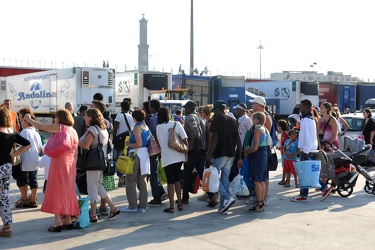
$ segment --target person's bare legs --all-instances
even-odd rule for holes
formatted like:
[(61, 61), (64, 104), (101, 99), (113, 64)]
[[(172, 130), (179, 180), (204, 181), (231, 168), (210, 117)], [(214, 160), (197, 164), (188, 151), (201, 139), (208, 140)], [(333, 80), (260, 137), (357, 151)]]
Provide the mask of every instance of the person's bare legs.
[[(170, 204), (169, 208), (174, 209), (174, 192), (175, 184), (167, 184), (168, 196)], [(180, 191), (180, 197), (179, 204), (181, 204), (181, 188)], [(177, 190), (176, 191), (177, 193)], [(177, 197), (178, 199), (178, 196)]]
[[(177, 196), (178, 206), (182, 206), (181, 195), (181, 182), (179, 181), (177, 181), (174, 183), (176, 195)], [(169, 190), (168, 191), (169, 193)]]

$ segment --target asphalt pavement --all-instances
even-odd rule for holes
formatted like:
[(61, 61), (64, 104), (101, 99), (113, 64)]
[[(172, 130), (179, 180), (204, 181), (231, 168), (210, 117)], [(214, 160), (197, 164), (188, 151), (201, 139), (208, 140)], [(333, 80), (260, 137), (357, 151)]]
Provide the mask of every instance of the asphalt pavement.
[[(374, 249), (375, 238), (372, 234), (375, 222), (375, 195), (365, 193), (363, 189), (365, 178), (359, 175), (353, 194), (346, 198), (341, 197), (337, 194), (330, 195), (325, 201), (321, 202), (321, 193), (311, 189), (308, 201), (299, 203), (291, 202), (290, 198), (298, 195), (299, 189), (295, 188), (292, 181), (292, 187), (286, 188), (278, 184), (281, 178), (282, 170), (280, 163), (277, 171), (270, 172), (269, 204), (263, 212), (257, 213), (248, 211), (251, 205), (245, 204), (246, 198), (238, 199), (225, 215), (217, 213), (217, 208), (208, 208), (205, 201), (198, 201), (197, 197), (203, 194), (202, 190), (191, 196), (189, 205), (184, 205), (183, 211), (175, 210), (174, 214), (163, 213), (163, 209), (169, 205), (168, 200), (163, 202), (162, 207), (149, 207), (145, 213), (122, 213), (111, 220), (100, 218), (98, 222), (84, 229), (66, 230), (59, 233), (53, 233), (46, 231), (53, 224), (53, 215), (40, 212), (40, 208), (16, 209), (14, 204), (20, 196), (19, 192), (14, 180), (11, 182), (10, 199), (13, 215), (13, 236), (9, 238), (0, 238), (0, 249), (143, 249), (264, 249)], [(125, 188), (118, 188), (109, 192), (116, 206), (121, 207), (127, 205), (125, 193)], [(38, 175), (40, 187), (38, 194), (39, 205), (43, 202), (43, 169)], [(149, 186), (149, 199), (151, 199), (151, 191)], [(375, 171), (371, 170), (370, 174), (374, 175)]]

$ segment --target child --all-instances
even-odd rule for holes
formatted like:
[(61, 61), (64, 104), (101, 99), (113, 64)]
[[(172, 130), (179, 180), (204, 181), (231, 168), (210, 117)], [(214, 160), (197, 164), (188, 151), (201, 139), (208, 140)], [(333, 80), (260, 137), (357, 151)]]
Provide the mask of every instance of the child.
[(185, 122), (184, 119), (182, 115), (182, 111), (179, 109), (175, 111), (174, 121), (178, 121), (180, 122), (183, 127)]
[(281, 159), (283, 170), (282, 180), (277, 184), (281, 185), (285, 185), (286, 184), (285, 180), (286, 174), (284, 166), (284, 156), (285, 158), (284, 151), (284, 144), (285, 142), (288, 138), (288, 134), (286, 131), (288, 128), (288, 122), (285, 120), (282, 119), (277, 122), (277, 126), (278, 132), (282, 133), (281, 134), (280, 145), (276, 147), (279, 151), (280, 150), (281, 155)]
[[(27, 114), (31, 114), (32, 119), (35, 120), (35, 116), (34, 116), (29, 108), (24, 108), (19, 111), (19, 117), (21, 122), (22, 130), (19, 134), (30, 142), (31, 148), (21, 155), (21, 161), (22, 163), (21, 167), (22, 173), (17, 180), (17, 186), (19, 187), (22, 197), (21, 201), (15, 205), (18, 208), (34, 208), (38, 207), (37, 200), (37, 193), (38, 185), (37, 176), (39, 153), (41, 151), (42, 145), (41, 138), (38, 131), (30, 124), (22, 118)], [(30, 200), (27, 195), (29, 185), (31, 190), (31, 195)]]
[(284, 146), (284, 152), (285, 156), (284, 161), (284, 170), (286, 174), (286, 182), (284, 186), (285, 187), (290, 187), (290, 179), (292, 173), (294, 175), (295, 185), (297, 189), (299, 187), (298, 183), (298, 179), (294, 166), (293, 161), (294, 163), (297, 159), (297, 155), (299, 154), (300, 150), (298, 147), (298, 144), (297, 135), (296, 131), (292, 129), (293, 130), (289, 130), (288, 134), (289, 138), (285, 143)]

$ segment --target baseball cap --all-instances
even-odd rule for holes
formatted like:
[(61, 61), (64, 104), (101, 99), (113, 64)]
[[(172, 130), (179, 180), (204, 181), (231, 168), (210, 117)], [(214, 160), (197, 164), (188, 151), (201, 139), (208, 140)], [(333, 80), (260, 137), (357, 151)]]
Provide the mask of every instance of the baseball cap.
[(249, 101), (252, 103), (257, 103), (262, 106), (265, 107), (266, 105), (266, 101), (264, 97), (260, 96), (257, 97), (252, 100)]
[(213, 112), (216, 107), (223, 107), (225, 108), (226, 106), (225, 101), (221, 100), (216, 100), (218, 101), (215, 101), (213, 105), (213, 109), (210, 111)]
[(233, 107), (235, 109), (240, 109), (246, 111), (247, 111), (247, 107), (245, 103), (241, 103)]
[(193, 108), (197, 106), (197, 104), (193, 101), (191, 100), (187, 102), (186, 101), (185, 105), (181, 106), (184, 107), (193, 107)]

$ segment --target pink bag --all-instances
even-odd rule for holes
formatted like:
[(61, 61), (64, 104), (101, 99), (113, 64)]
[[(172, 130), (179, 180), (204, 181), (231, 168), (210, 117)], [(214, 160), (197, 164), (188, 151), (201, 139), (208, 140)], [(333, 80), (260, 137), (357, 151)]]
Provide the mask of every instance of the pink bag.
[(150, 156), (157, 155), (155, 154), (159, 154), (161, 153), (161, 149), (159, 145), (154, 136), (152, 136), (152, 133), (148, 142), (148, 152)]
[(60, 132), (52, 134), (52, 135), (48, 140), (43, 153), (52, 158), (52, 157), (56, 157), (72, 149), (72, 146), (71, 137), (64, 125), (60, 125)]

